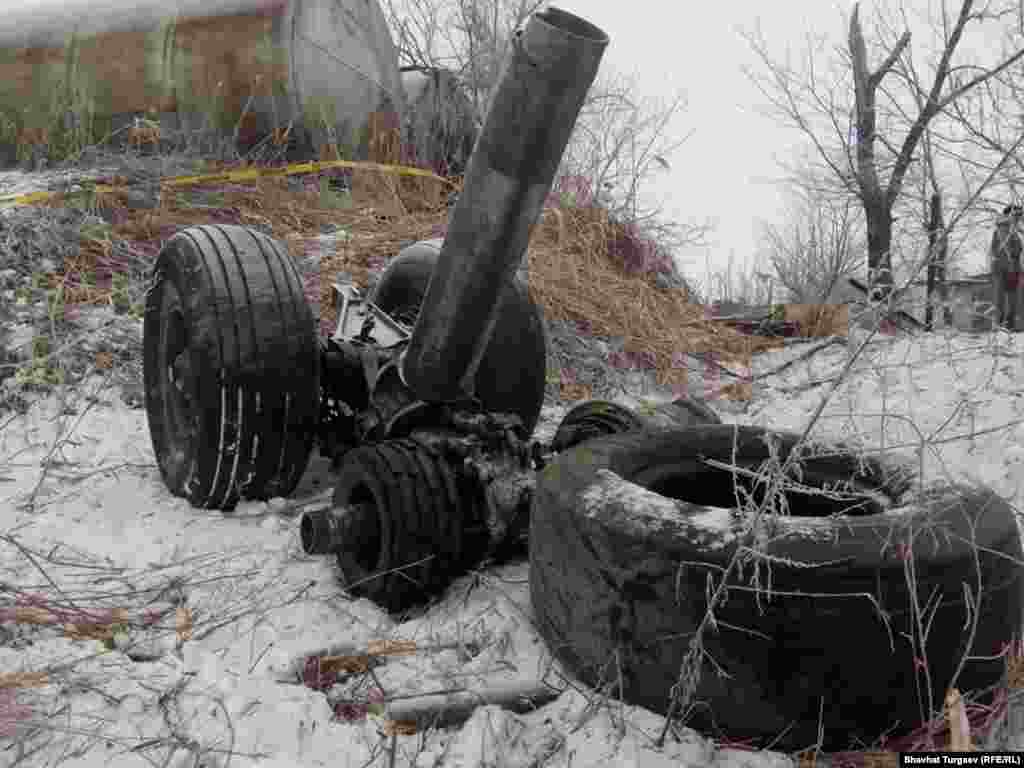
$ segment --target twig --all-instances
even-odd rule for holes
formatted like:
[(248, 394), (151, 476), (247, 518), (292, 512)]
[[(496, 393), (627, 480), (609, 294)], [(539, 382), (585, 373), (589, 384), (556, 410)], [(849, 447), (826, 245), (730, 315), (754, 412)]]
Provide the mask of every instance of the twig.
[[(64, 434), (57, 437), (46, 456), (42, 461), (42, 471), (28, 499), (22, 506), (30, 510), (34, 508), (35, 500), (48, 473), (53, 455), (66, 443), (70, 440), (72, 435), (92, 408), (98, 403), (98, 398), (87, 398), (86, 405), (79, 414), (72, 427)], [(104, 378), (101, 388), (107, 388), (112, 377), (114, 368)]]
[(412, 724), (419, 728), (431, 725), (446, 727), (461, 723), (468, 719), (478, 706), (495, 705), (513, 712), (522, 713), (528, 712), (554, 701), (561, 693), (537, 681), (530, 680), (503, 685), (492, 685), (479, 688), (458, 690), (443, 694), (417, 696), (399, 701), (393, 701), (386, 706), (385, 715), (391, 721)]
[(810, 380), (798, 385), (787, 387), (775, 387), (779, 392), (788, 393), (793, 393), (802, 392), (812, 388), (833, 382), (841, 376), (838, 373), (837, 375), (823, 378)]
[(456, 641), (425, 644), (420, 644), (411, 640), (399, 640), (370, 641), (364, 650), (349, 643), (342, 643), (300, 654), (291, 660), (278, 675), (278, 682), (294, 682), (301, 679), (309, 661), (314, 660), (317, 664), (321, 673), (328, 673), (340, 671), (362, 671), (390, 656), (404, 656), (427, 652), (432, 653), (444, 650), (459, 649), (462, 644)]
[(39, 563), (26, 547), (25, 547), (12, 536), (0, 535), (0, 539), (5, 540), (20, 551), (22, 554), (44, 578), (54, 590), (58, 594), (73, 608), (78, 609), (74, 602), (67, 596)]
[(846, 344), (846, 339), (836, 336), (832, 336), (820, 344), (803, 352), (792, 359), (771, 370), (759, 374), (753, 377), (753, 381), (758, 381), (778, 374), (799, 362), (810, 357), (819, 352), (833, 345), (842, 345)]

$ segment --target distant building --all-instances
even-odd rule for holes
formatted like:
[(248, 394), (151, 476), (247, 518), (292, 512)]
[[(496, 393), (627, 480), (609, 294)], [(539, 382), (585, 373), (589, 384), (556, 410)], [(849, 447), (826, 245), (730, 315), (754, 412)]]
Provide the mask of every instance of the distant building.
[[(947, 279), (948, 293), (948, 304), (952, 311), (952, 327), (958, 330), (968, 332), (984, 332), (992, 329), (996, 321), (991, 280), (991, 274), (987, 272)], [(904, 309), (922, 321), (925, 317), (927, 286), (926, 279), (920, 279), (913, 282), (907, 292)], [(937, 306), (934, 315), (935, 328), (945, 327), (941, 307)], [(1018, 330), (1021, 330), (1021, 318), (1018, 318)]]
[[(995, 327), (996, 318), (990, 272), (985, 272), (965, 275), (961, 272), (946, 280), (948, 297), (947, 304), (951, 311), (952, 323), (948, 326), (937, 294), (933, 322), (936, 329), (951, 327), (959, 331), (972, 333), (987, 332)], [(857, 288), (844, 279), (836, 285), (830, 296), (830, 303), (849, 305), (851, 320), (862, 327), (872, 327), (877, 318), (875, 313), (869, 312), (864, 291)], [(926, 317), (927, 280), (923, 278), (913, 281), (896, 302), (896, 306), (923, 325)], [(713, 316), (763, 316), (770, 311), (771, 307), (746, 305), (736, 302), (717, 302), (708, 309)], [(1024, 311), (1018, 311), (1016, 330), (1024, 330)]]

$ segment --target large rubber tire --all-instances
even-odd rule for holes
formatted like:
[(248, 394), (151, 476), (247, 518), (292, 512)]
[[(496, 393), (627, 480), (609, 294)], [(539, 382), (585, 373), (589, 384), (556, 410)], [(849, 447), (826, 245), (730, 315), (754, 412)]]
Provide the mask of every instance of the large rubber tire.
[(613, 402), (601, 400), (590, 400), (576, 405), (567, 412), (558, 427), (551, 443), (552, 452), (561, 452), (593, 438), (644, 429), (645, 421), (633, 410)]
[(634, 431), (656, 429), (675, 429), (704, 424), (721, 424), (721, 418), (702, 401), (696, 398), (682, 397), (670, 402), (660, 404), (652, 409), (639, 412), (609, 401), (593, 400), (578, 404), (568, 411), (557, 429), (550, 448), (555, 452), (562, 452), (587, 440), (597, 437)]
[(240, 498), (257, 499), (290, 495), (305, 471), (313, 443), (319, 409), (319, 355), (313, 314), (303, 294), (301, 278), (285, 248), (268, 236), (242, 226), (193, 226), (176, 233), (164, 246), (156, 261), (144, 317), (144, 369), (145, 401), (152, 443), (162, 477), (169, 490), (199, 508), (231, 510)]
[[(521, 418), (528, 434), (532, 434), (539, 419), (544, 397), (546, 369), (546, 340), (541, 312), (530, 296), (527, 287), (516, 277), (508, 283), (502, 294), (500, 313), (474, 379), (476, 396), (487, 411), (514, 413)], [(440, 252), (440, 240), (419, 242), (405, 248), (390, 262), (375, 287), (371, 299), (383, 310), (412, 325), (415, 321)]]
[(352, 529), (350, 545), (336, 554), (344, 586), (353, 596), (370, 598), (391, 612), (400, 612), (444, 590), (455, 575), (461, 575), (468, 555), (479, 553), (485, 541), (468, 539), (466, 525), (474, 500), (471, 488), (436, 451), (407, 438), (358, 447), (345, 455), (334, 494), (334, 505), (356, 509), (361, 522)]
[[(885, 732), (912, 730), (928, 717), (926, 681), (909, 638), (915, 634), (905, 568), (912, 558), (920, 605), (935, 611), (925, 645), (933, 704), (938, 707), (967, 648), (965, 587), (983, 586), (974, 645), (956, 685), (963, 691), (978, 691), (998, 682), (1005, 664), (998, 656), (1020, 630), (1022, 617), (1021, 541), (1012, 509), (991, 490), (946, 485), (915, 495), (913, 473), (873, 460), (862, 467), (841, 445), (831, 454), (804, 459), (802, 482), (813, 487), (853, 479), (853, 488), (877, 490), (858, 513), (833, 517), (851, 502), (789, 493), (790, 516), (770, 515), (772, 527), (761, 548), (759, 591), (752, 589), (752, 563), (747, 563), (703, 637), (703, 665), (690, 724), (712, 735), (752, 739), (789, 751), (818, 743), (819, 715), (827, 750), (874, 743)], [(710, 459), (756, 469), (769, 458), (768, 440), (777, 444), (784, 459), (798, 437), (721, 424), (660, 433), (627, 433), (591, 440), (559, 456), (540, 476), (532, 510), (530, 537), (531, 595), (538, 628), (556, 656), (591, 686), (608, 683), (628, 701), (664, 713), (695, 629), (705, 613), (709, 595), (740, 543), (737, 517), (699, 505), (735, 508), (732, 472), (705, 464)], [(877, 498), (894, 500), (888, 509)]]
[(695, 397), (679, 397), (670, 404), (680, 413), (680, 418), (684, 419), (693, 424), (718, 424), (722, 423), (721, 417), (701, 398)]
[(702, 400), (698, 398), (683, 397), (672, 401), (659, 404), (652, 409), (641, 409), (640, 415), (644, 420), (648, 429), (681, 429), (695, 426), (722, 423), (721, 418)]

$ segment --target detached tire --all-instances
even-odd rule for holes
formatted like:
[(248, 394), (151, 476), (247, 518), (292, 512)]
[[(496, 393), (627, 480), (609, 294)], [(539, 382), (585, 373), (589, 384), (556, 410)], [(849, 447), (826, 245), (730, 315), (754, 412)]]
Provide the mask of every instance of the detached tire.
[(591, 400), (576, 405), (567, 412), (558, 427), (550, 447), (555, 452), (561, 452), (593, 438), (644, 429), (645, 421), (633, 410), (610, 401), (598, 400)]
[(670, 402), (661, 403), (652, 409), (642, 409), (639, 414), (644, 421), (646, 429), (675, 430), (709, 424), (721, 424), (721, 418), (699, 398), (682, 397)]
[[(539, 419), (544, 397), (546, 370), (546, 341), (541, 313), (522, 281), (515, 277), (506, 286), (501, 296), (501, 307), (490, 339), (475, 376), (475, 393), (486, 411), (514, 413), (519, 416), (529, 435), (533, 432)], [(412, 326), (416, 319), (440, 253), (440, 241), (430, 240), (416, 243), (403, 249), (388, 265), (374, 288), (371, 298), (379, 308)]]
[(146, 303), (144, 326), (144, 369), (145, 401), (153, 448), (167, 489), (199, 508), (231, 510), (240, 498), (255, 499), (289, 495), (302, 477), (312, 448), (319, 407), (319, 355), (314, 318), (303, 293), (301, 279), (289, 255), (279, 243), (257, 231), (238, 226), (193, 226), (176, 233), (159, 253)]
[[(913, 477), (905, 468), (870, 460), (863, 464), (841, 445), (830, 451), (802, 459), (802, 484), (816, 488), (848, 482), (845, 498), (786, 491), (789, 516), (769, 515), (762, 559), (747, 562), (703, 636), (704, 657), (690, 724), (712, 735), (754, 739), (783, 750), (797, 750), (818, 742), (819, 715), (827, 750), (839, 750), (916, 728), (929, 716), (927, 679), (917, 659), (927, 656), (933, 706), (939, 707), (962, 656), (971, 655), (955, 684), (961, 691), (978, 691), (998, 682), (1005, 666), (999, 655), (1020, 630), (1022, 617), (1021, 541), (1012, 509), (990, 490), (957, 486), (937, 487), (910, 501)], [(560, 455), (540, 476), (532, 510), (530, 535), (531, 595), (539, 630), (558, 659), (595, 688), (607, 684), (627, 701), (665, 713), (690, 641), (707, 607), (708, 596), (739, 546), (732, 472), (707, 465), (707, 458), (754, 469), (770, 458), (769, 442), (783, 460), (799, 438), (757, 428), (716, 425), (662, 433), (629, 433), (594, 439)], [(908, 639), (917, 635), (905, 573), (912, 552), (919, 604), (935, 610), (923, 655)], [(965, 583), (976, 593), (979, 579), (982, 587), (974, 645), (967, 650)], [(752, 481), (739, 479), (738, 485), (760, 498)], [(759, 563), (758, 591), (751, 583), (754, 565)]]
[(703, 399), (695, 397), (682, 397), (675, 400), (670, 404), (680, 413), (680, 418), (688, 419), (690, 423), (695, 424), (703, 423), (708, 424), (722, 424), (720, 416), (712, 409), (707, 404)]
[(699, 399), (683, 397), (671, 402), (667, 402), (641, 414), (629, 408), (609, 401), (593, 400), (578, 404), (568, 411), (557, 429), (551, 445), (553, 452), (562, 452), (587, 440), (597, 437), (634, 431), (683, 427), (721, 423), (720, 417)]

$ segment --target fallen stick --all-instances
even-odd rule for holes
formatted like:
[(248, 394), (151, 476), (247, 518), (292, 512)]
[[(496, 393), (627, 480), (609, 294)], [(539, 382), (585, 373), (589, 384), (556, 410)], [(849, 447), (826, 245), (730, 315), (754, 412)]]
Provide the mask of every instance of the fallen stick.
[(801, 393), (809, 389), (827, 384), (835, 381), (839, 376), (837, 375), (820, 379), (807, 381), (801, 384), (788, 387), (783, 387), (779, 386), (775, 387), (777, 391), (788, 394)]
[(554, 701), (561, 693), (537, 681), (531, 680), (455, 691), (449, 693), (418, 696), (390, 701), (385, 708), (385, 718), (393, 723), (405, 733), (409, 728), (446, 727), (464, 723), (478, 706), (494, 705), (519, 714), (526, 713)]
[(323, 674), (340, 673), (359, 673), (385, 662), (387, 657), (412, 655), (419, 653), (430, 653), (448, 649), (457, 649), (467, 645), (454, 641), (449, 642), (421, 643), (410, 640), (392, 639), (394, 640), (372, 640), (364, 647), (358, 647), (351, 643), (341, 643), (300, 653), (276, 673), (277, 682), (292, 683), (303, 680), (312, 665)]

